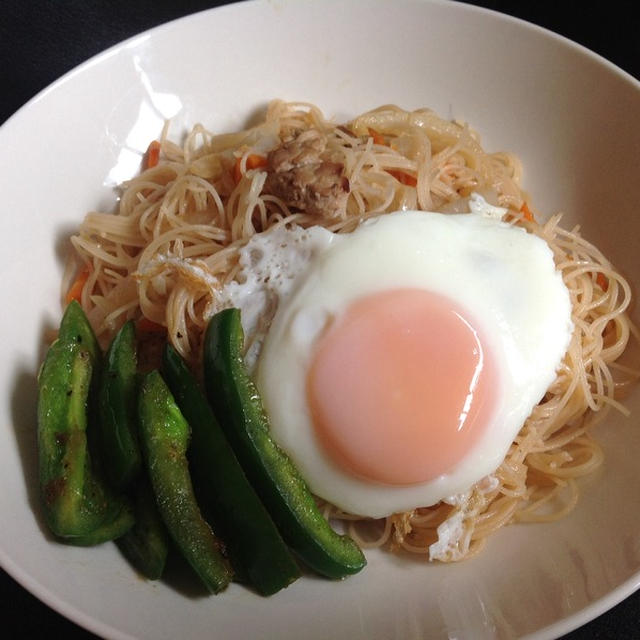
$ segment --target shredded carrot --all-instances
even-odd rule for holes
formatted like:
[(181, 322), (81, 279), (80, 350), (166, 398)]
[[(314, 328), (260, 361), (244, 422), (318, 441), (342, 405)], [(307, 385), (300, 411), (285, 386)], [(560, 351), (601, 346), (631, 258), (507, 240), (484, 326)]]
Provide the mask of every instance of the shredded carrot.
[[(267, 158), (263, 156), (255, 154), (250, 154), (246, 160), (246, 170), (267, 167)], [(235, 184), (238, 184), (242, 178), (241, 167), (241, 156), (236, 159), (233, 171), (233, 176)]]
[(605, 275), (599, 271), (596, 276), (596, 284), (605, 292), (608, 290), (609, 282)]
[(520, 210), (523, 214), (525, 220), (532, 222), (534, 221), (534, 217), (526, 202), (523, 202), (522, 206), (521, 206)]
[(137, 320), (136, 325), (137, 331), (143, 333), (166, 333), (166, 327), (155, 322), (144, 316)]
[(387, 170), (388, 173), (398, 180), (402, 184), (415, 187), (417, 184), (417, 179), (413, 176), (403, 171), (393, 170)]
[(146, 155), (146, 168), (153, 168), (158, 164), (161, 147), (160, 141), (153, 140), (150, 144), (147, 150)]
[(65, 299), (66, 304), (68, 304), (74, 300), (80, 302), (83, 289), (88, 279), (90, 272), (89, 266), (85, 266), (78, 274), (75, 280), (72, 284), (67, 293)]
[(368, 130), (369, 136), (373, 138), (374, 145), (375, 144), (382, 145), (386, 145), (386, 142), (383, 135), (371, 128), (368, 128)]

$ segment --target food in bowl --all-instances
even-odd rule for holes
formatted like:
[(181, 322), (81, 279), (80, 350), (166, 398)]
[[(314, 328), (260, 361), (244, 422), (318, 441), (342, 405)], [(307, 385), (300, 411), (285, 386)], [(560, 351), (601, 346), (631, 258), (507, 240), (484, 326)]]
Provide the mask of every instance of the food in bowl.
[(357, 543), (415, 552), (440, 561), (458, 561), (478, 551), (492, 532), (509, 522), (560, 518), (576, 504), (578, 477), (593, 471), (603, 459), (589, 429), (612, 406), (623, 410), (616, 397), (637, 375), (618, 361), (635, 330), (625, 312), (630, 302), (630, 286), (599, 251), (573, 230), (562, 230), (558, 214), (544, 222), (520, 187), (522, 168), (512, 153), (487, 153), (468, 124), (444, 120), (428, 109), (409, 112), (393, 106), (380, 107), (339, 126), (327, 120), (315, 105), (273, 101), (262, 123), (246, 131), (216, 135), (197, 125), (180, 146), (170, 141), (167, 132), (149, 147), (145, 171), (124, 186), (116, 214), (90, 212), (72, 239), (74, 250), (63, 286), (67, 300), (79, 300), (103, 347), (129, 319), (137, 324), (143, 367), (157, 364), (156, 344), (167, 342), (199, 372), (206, 329), (212, 318), (229, 307), (239, 308), (246, 341), (243, 362), (257, 387), (271, 424), (270, 435), (297, 467), (329, 519), (344, 520)]

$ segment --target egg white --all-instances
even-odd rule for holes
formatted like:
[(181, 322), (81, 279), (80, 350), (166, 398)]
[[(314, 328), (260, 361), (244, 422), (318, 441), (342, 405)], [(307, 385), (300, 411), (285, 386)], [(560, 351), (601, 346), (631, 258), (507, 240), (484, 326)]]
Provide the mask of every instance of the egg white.
[[(322, 237), (322, 242), (305, 255), (305, 267), (294, 277), (289, 273), (287, 295), (280, 298), (257, 363), (256, 380), (275, 440), (288, 453), (314, 493), (347, 512), (375, 518), (431, 504), (466, 490), (498, 467), (521, 426), (555, 378), (555, 372), (567, 348), (572, 332), (570, 297), (556, 269), (551, 251), (542, 239), (492, 217), (473, 214), (444, 214), (408, 211), (384, 215), (364, 223), (352, 233)], [(306, 400), (306, 378), (314, 347), (328, 320), (339, 316), (353, 300), (384, 290), (411, 287), (429, 290), (448, 297), (468, 311), (485, 337), (500, 372), (498, 402), (492, 422), (476, 444), (454, 468), (430, 482), (408, 486), (387, 486), (360, 479), (336, 465), (317, 439)], [(280, 239), (270, 248), (275, 252), (286, 230), (279, 229)]]

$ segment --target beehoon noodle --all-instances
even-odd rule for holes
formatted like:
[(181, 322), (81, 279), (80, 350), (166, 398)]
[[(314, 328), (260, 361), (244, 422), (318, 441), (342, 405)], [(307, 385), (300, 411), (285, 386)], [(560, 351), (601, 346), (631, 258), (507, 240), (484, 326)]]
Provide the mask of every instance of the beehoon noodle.
[[(590, 435), (591, 427), (612, 407), (625, 411), (616, 398), (637, 376), (635, 371), (617, 363), (634, 330), (625, 312), (630, 302), (630, 286), (599, 251), (581, 237), (578, 229), (563, 231), (558, 214), (541, 224), (535, 221), (520, 185), (522, 165), (512, 153), (485, 153), (475, 132), (465, 124), (444, 120), (428, 109), (408, 112), (394, 106), (382, 106), (340, 126), (325, 119), (319, 108), (309, 104), (273, 101), (262, 124), (236, 133), (214, 135), (198, 124), (180, 146), (161, 136), (161, 161), (124, 185), (117, 214), (89, 212), (72, 241), (74, 251), (63, 282), (64, 295), (79, 272), (85, 272), (80, 301), (103, 344), (109, 340), (125, 320), (145, 318), (148, 327), (165, 328), (169, 340), (183, 356), (196, 365), (206, 322), (221, 307), (216, 293), (238, 273), (238, 249), (254, 234), (278, 225), (323, 226), (335, 232), (350, 232), (367, 217), (404, 209), (450, 212), (466, 211), (468, 197), (473, 191), (509, 211), (504, 218), (543, 238), (549, 245), (571, 297), (575, 331), (554, 383), (523, 426), (500, 467), (465, 493), (438, 504), (372, 521), (324, 505), (328, 517), (346, 520), (353, 536), (363, 545), (402, 549), (445, 561), (459, 560), (478, 551), (489, 534), (509, 522), (552, 520), (571, 511), (578, 498), (576, 479), (592, 472), (603, 462), (602, 450)], [(327, 213), (299, 209), (264, 187), (267, 177), (266, 159), (270, 151), (308, 131), (316, 131), (349, 184), (345, 208)]]

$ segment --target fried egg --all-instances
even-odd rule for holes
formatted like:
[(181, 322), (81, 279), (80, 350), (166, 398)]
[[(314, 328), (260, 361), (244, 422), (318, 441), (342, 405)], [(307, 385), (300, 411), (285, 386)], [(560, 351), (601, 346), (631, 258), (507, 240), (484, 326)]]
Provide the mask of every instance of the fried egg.
[(254, 236), (243, 254), (243, 282), (226, 290), (227, 302), (241, 308), (251, 345), (248, 354), (276, 442), (289, 454), (314, 494), (351, 513), (375, 518), (435, 503), (468, 489), (498, 468), (524, 421), (552, 383), (572, 334), (570, 298), (546, 242), (534, 235), (501, 221), (493, 208), (473, 200), (473, 214), (452, 214), (406, 211), (382, 215), (365, 222), (350, 234), (334, 234), (324, 229), (279, 229)]

